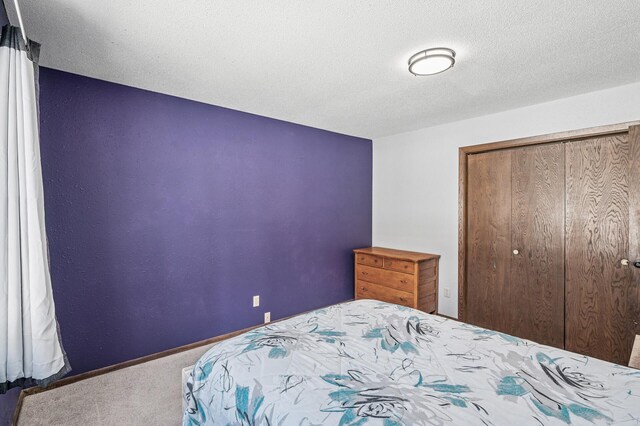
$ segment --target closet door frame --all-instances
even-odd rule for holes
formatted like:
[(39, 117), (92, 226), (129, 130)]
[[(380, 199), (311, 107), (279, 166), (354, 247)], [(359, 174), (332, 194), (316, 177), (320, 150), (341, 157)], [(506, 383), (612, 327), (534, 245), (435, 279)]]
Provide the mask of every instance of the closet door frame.
[(466, 265), (467, 246), (466, 248), (467, 234), (467, 185), (468, 155), (512, 148), (553, 143), (611, 135), (628, 133), (630, 127), (640, 125), (640, 121), (632, 121), (623, 123), (562, 132), (490, 143), (468, 146), (459, 148), (459, 182), (458, 237), (458, 319), (466, 323), (467, 303), (466, 299), (467, 291), (466, 278), (467, 274)]

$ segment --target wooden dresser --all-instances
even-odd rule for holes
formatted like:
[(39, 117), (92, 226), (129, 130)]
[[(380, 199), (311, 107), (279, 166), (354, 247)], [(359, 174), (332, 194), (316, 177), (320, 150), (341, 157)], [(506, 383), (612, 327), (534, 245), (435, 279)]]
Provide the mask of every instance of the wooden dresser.
[(430, 254), (375, 247), (355, 249), (355, 299), (374, 299), (406, 306), (430, 313), (437, 313), (438, 295), (438, 267), (439, 255)]

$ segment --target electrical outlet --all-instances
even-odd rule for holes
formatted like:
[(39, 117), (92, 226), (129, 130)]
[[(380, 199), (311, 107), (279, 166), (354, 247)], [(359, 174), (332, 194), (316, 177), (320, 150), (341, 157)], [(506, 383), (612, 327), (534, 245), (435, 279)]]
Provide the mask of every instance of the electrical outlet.
[(270, 322), (271, 321), (271, 317), (270, 312), (265, 312), (264, 315), (264, 322), (265, 324)]
[(444, 297), (449, 298), (450, 298), (451, 294), (450, 296), (450, 289), (446, 288), (444, 290)]
[(260, 296), (258, 295), (254, 296), (253, 297), (253, 306), (254, 308), (259, 306), (260, 304)]

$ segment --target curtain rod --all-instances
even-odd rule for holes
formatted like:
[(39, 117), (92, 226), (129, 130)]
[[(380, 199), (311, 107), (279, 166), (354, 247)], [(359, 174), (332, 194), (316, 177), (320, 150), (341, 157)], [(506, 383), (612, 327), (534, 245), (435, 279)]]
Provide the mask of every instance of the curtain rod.
[(19, 0), (14, 0), (14, 3), (18, 19), (22, 37), (24, 41), (26, 47), (28, 48), (28, 41), (24, 24), (18, 1)]

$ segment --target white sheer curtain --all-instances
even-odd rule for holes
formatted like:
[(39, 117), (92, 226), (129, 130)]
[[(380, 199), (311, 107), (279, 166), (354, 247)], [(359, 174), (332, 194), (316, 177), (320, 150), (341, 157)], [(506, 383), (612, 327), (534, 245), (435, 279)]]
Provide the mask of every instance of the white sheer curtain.
[(33, 42), (26, 47), (18, 27), (4, 26), (0, 42), (0, 394), (12, 387), (38, 384), (44, 385), (70, 371), (61, 343), (56, 318), (49, 271), (46, 240), (43, 192), (39, 146), (39, 125), (37, 91), (37, 59), (39, 46)]

